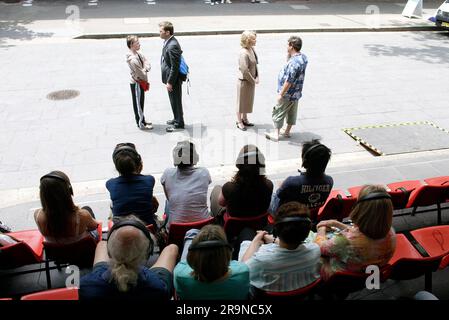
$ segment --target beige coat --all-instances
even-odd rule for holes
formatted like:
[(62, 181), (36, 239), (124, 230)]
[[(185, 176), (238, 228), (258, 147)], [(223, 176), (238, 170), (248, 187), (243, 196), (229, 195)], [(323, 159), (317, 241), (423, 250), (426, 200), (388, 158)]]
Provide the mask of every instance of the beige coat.
[(129, 51), (126, 56), (126, 60), (128, 65), (130, 69), (130, 76), (131, 74), (130, 83), (132, 84), (136, 83), (136, 80), (141, 80), (148, 81), (147, 73), (151, 68), (150, 64), (143, 54), (139, 53), (135, 54), (131, 51)]
[(258, 76), (257, 61), (257, 56), (255, 53), (254, 49), (241, 48), (239, 56), (239, 67), (237, 89), (237, 111), (241, 113), (251, 113), (253, 109), (254, 98), (255, 90), (255, 81)]

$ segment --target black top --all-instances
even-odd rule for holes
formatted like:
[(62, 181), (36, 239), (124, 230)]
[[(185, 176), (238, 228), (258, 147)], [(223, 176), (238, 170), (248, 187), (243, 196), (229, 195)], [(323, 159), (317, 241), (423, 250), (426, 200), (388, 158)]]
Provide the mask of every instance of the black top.
[(259, 184), (247, 187), (242, 186), (233, 182), (228, 182), (223, 185), (222, 192), (227, 204), (227, 211), (229, 215), (236, 217), (251, 217), (260, 215), (266, 212), (270, 204), (273, 188), (273, 184), (271, 180), (266, 179), (264, 183)]

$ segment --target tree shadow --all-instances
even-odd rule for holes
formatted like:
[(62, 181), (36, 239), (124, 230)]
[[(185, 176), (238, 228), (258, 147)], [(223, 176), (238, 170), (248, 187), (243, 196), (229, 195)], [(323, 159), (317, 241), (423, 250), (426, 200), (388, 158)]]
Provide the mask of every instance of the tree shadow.
[(29, 24), (33, 22), (30, 18), (27, 20), (1, 21), (0, 22), (0, 47), (3, 48), (13, 47), (13, 45), (7, 44), (7, 40), (31, 40), (36, 38), (49, 37), (53, 36), (55, 33), (47, 32), (35, 32), (27, 28), (25, 25)]
[[(421, 46), (417, 47), (407, 47), (396, 45), (370, 44), (364, 46), (368, 51), (371, 56), (403, 57), (433, 64), (449, 64), (449, 51), (447, 47), (425, 43)], [(440, 32), (442, 33), (428, 33), (416, 35), (415, 32), (412, 36), (415, 40), (422, 41), (436, 40), (441, 41), (445, 44), (449, 44), (449, 33)]]

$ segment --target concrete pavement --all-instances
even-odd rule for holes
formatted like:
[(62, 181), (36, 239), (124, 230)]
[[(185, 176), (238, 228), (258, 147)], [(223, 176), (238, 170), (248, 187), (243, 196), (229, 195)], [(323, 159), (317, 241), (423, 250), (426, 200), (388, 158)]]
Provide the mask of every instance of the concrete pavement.
[(246, 29), (256, 30), (260, 33), (287, 32), (348, 31), (370, 31), (427, 30), (434, 29), (434, 24), (427, 19), (433, 16), (437, 7), (441, 4), (441, 0), (424, 0), (423, 18), (411, 19), (402, 16), (401, 12), (406, 4), (406, 0), (382, 1), (350, 1), (317, 0), (309, 1), (266, 1), (260, 4), (252, 4), (247, 1), (235, 1), (231, 4), (210, 6), (208, 1), (200, 0), (188, 1), (174, 0), (170, 1), (164, 0), (148, 2), (135, 0), (125, 2), (117, 0), (99, 0), (95, 6), (90, 5), (88, 1), (34, 1), (31, 6), (23, 6), (24, 2), (17, 4), (7, 4), (0, 2), (0, 22), (3, 27), (0, 36), (6, 35), (14, 39), (27, 40), (38, 38), (66, 37), (73, 38), (95, 38), (122, 37), (132, 33), (144, 36), (158, 36), (158, 21), (171, 20), (176, 27), (176, 32), (181, 35), (229, 34), (240, 33)]
[[(305, 51), (311, 59), (299, 115), (297, 130), (290, 141), (282, 141), (278, 144), (267, 143), (262, 133), (271, 127), (270, 111), (275, 94), (275, 78), (284, 58), (285, 34), (260, 34), (257, 48), (263, 77), (256, 95), (256, 110), (251, 119), (259, 125), (244, 134), (234, 128), (235, 60), (238, 48), (238, 35), (179, 37), (192, 71), (191, 95), (184, 98), (188, 126), (186, 131), (170, 135), (165, 134), (163, 123), (170, 117), (167, 97), (160, 83), (159, 65), (160, 39), (152, 38), (142, 40), (142, 49), (154, 66), (150, 74), (152, 89), (147, 98), (146, 113), (155, 124), (155, 131), (141, 132), (132, 126), (127, 85), (127, 68), (123, 61), (125, 47), (122, 39), (86, 40), (72, 40), (72, 26), (65, 23), (67, 7), (74, 2), (59, 1), (53, 6), (42, 0), (28, 7), (1, 4), (0, 18), (3, 28), (0, 35), (0, 56), (2, 60), (16, 63), (3, 65), (0, 94), (0, 118), (2, 122), (0, 145), (0, 220), (10, 221), (15, 228), (35, 226), (30, 213), (38, 204), (38, 181), (40, 176), (57, 168), (68, 173), (74, 185), (77, 202), (89, 202), (104, 219), (108, 213), (107, 195), (104, 185), (106, 179), (116, 175), (110, 156), (115, 142), (134, 141), (144, 157), (144, 172), (158, 177), (166, 167), (171, 166), (170, 151), (177, 140), (187, 137), (195, 138), (201, 151), (201, 164), (210, 168), (215, 184), (227, 180), (232, 175), (234, 158), (242, 144), (254, 143), (260, 146), (268, 158), (268, 174), (278, 182), (296, 171), (301, 143), (311, 138), (319, 138), (335, 152), (329, 169), (336, 177), (336, 187), (347, 187), (368, 182), (385, 183), (405, 179), (418, 172), (424, 177), (448, 174), (445, 152), (410, 154), (399, 157), (372, 158), (363, 148), (341, 131), (343, 127), (402, 121), (429, 120), (445, 128), (449, 127), (449, 114), (446, 107), (447, 90), (444, 82), (434, 79), (437, 73), (442, 80), (448, 77), (447, 68), (449, 42), (446, 33), (432, 32), (380, 33), (308, 33), (303, 35)], [(342, 19), (348, 21), (362, 14), (371, 2), (349, 2), (345, 4), (328, 1), (286, 1), (255, 5), (241, 2), (215, 7), (200, 2), (161, 1), (151, 6), (129, 0), (125, 8), (119, 1), (104, 1), (95, 9), (87, 8), (85, 2), (79, 2), (81, 27), (91, 32), (110, 31), (106, 36), (129, 30), (134, 33), (145, 32), (150, 27), (157, 32), (157, 22), (170, 13), (179, 31), (192, 32), (201, 25), (203, 31), (214, 31), (213, 24), (175, 20), (196, 17), (226, 22), (236, 33), (256, 22), (267, 31), (276, 20), (290, 23), (291, 31), (305, 18), (310, 19), (307, 25), (315, 28), (323, 17), (332, 16), (331, 27), (343, 27)], [(426, 19), (407, 19), (400, 16), (401, 6), (391, 2), (374, 2), (380, 7), (380, 16), (392, 14), (399, 21), (430, 24)], [(57, 102), (46, 99), (47, 93), (61, 89), (77, 89), (81, 95), (76, 99)], [(440, 3), (427, 1), (423, 3), (428, 13), (432, 11)], [(155, 21), (142, 24), (138, 22), (149, 17)], [(155, 190), (163, 203), (162, 189)]]

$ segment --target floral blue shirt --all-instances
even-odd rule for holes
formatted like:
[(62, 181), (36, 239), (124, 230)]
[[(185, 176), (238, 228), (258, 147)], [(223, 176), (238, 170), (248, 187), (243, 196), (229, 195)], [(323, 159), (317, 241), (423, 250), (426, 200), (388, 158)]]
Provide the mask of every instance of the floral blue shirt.
[(296, 101), (300, 99), (302, 95), (302, 91), (304, 80), (306, 68), (308, 62), (307, 58), (304, 54), (300, 53), (299, 54), (292, 56), (289, 60), (284, 66), (280, 72), (278, 78), (278, 93), (281, 91), (282, 87), (286, 81), (292, 84), (288, 90), (283, 97), (287, 100), (292, 101)]

